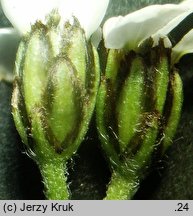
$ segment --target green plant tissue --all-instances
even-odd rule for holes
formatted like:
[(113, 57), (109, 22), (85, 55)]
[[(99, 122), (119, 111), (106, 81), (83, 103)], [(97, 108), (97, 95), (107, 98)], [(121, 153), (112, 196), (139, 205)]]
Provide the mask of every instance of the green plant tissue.
[[(187, 55), (179, 63), (180, 72), (184, 85), (184, 103), (181, 121), (173, 144), (167, 152), (164, 158), (152, 167), (152, 171), (146, 179), (142, 182), (141, 186), (134, 199), (193, 199), (193, 156), (193, 103), (192, 99), (193, 91), (192, 87), (193, 79), (193, 55)], [(36, 165), (24, 152), (23, 146), (15, 128), (11, 113), (11, 103), (12, 85), (0, 80), (0, 199), (45, 199), (42, 192), (43, 188), (40, 174)], [(105, 159), (101, 151), (93, 117), (87, 136), (75, 156), (73, 161), (69, 161), (68, 166), (68, 178), (69, 184), (72, 194), (72, 199), (102, 199), (105, 195), (106, 185), (109, 181), (110, 175)], [(123, 15), (135, 10), (154, 3), (167, 3), (171, 1), (142, 0), (141, 1), (131, 0), (111, 0), (105, 19), (115, 15)], [(2, 11), (0, 10), (1, 23), (0, 24), (1, 28), (10, 25), (3, 15)], [(174, 3), (180, 1), (172, 1)]]

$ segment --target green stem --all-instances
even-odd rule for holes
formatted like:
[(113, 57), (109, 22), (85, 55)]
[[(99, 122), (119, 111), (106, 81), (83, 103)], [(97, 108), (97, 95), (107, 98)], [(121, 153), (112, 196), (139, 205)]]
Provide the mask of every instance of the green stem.
[(54, 200), (65, 200), (69, 199), (69, 195), (67, 182), (66, 171), (66, 162), (65, 162), (60, 159), (56, 159), (53, 161), (49, 161), (47, 162), (39, 163), (39, 167), (43, 178), (43, 182), (45, 187), (45, 194), (47, 199)]
[(139, 186), (139, 184), (138, 177), (133, 173), (129, 176), (125, 177), (127, 176), (120, 173), (121, 172), (114, 171), (112, 174), (111, 181), (108, 187), (108, 191), (107, 189), (105, 200), (124, 200), (131, 199), (137, 190)]

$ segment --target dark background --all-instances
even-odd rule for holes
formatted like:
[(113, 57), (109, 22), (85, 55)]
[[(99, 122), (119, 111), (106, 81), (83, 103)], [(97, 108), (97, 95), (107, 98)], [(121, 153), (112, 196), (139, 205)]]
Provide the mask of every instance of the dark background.
[[(173, 145), (168, 150), (164, 158), (153, 165), (152, 171), (146, 179), (142, 182), (141, 187), (133, 199), (193, 199), (193, 108), (193, 55), (187, 55), (181, 59), (179, 64), (180, 72), (184, 85), (184, 101), (182, 115), (176, 136), (175, 136)], [(36, 165), (22, 150), (22, 146), (21, 141), (14, 126), (13, 120), (11, 114), (11, 110), (10, 103), (12, 91), (12, 85), (2, 81), (0, 83), (0, 199), (44, 199), (43, 190), (43, 186), (40, 174)], [(72, 199), (102, 199), (105, 195), (106, 184), (109, 181), (110, 175), (107, 165), (102, 153), (97, 135), (93, 117), (90, 129), (84, 141), (78, 151), (73, 161), (69, 162), (69, 182), (72, 193)], [(130, 12), (150, 4), (157, 3), (178, 2), (180, 1), (132, 0), (111, 0), (105, 19), (115, 15), (124, 15)], [(5, 18), (0, 8), (0, 28), (11, 26)], [(9, 68), (13, 68), (14, 63)]]

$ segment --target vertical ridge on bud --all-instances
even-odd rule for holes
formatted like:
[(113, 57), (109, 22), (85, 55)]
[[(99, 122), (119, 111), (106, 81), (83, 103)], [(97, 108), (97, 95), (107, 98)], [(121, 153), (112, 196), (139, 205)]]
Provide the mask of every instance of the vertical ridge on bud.
[[(65, 137), (69, 137), (69, 134), (73, 134), (76, 129), (77, 125), (79, 125), (80, 117), (78, 113), (82, 113), (82, 108), (80, 102), (82, 99), (80, 93), (82, 89), (78, 86), (79, 82), (76, 69), (72, 65), (70, 61), (66, 57), (62, 57), (58, 59), (50, 69), (49, 74), (49, 85), (47, 91), (53, 94), (51, 101), (47, 101), (49, 102), (51, 107), (50, 111), (47, 116), (48, 120), (48, 123), (52, 129), (54, 135), (58, 140), (61, 144), (64, 140), (64, 143), (67, 143)], [(70, 122), (67, 124), (63, 121)], [(70, 140), (71, 142), (74, 140)], [(63, 100), (60, 99), (63, 98)]]
[(162, 59), (161, 67), (158, 68), (156, 73), (157, 75), (157, 79), (155, 80), (156, 84), (156, 96), (155, 94), (156, 100), (156, 109), (161, 113), (163, 113), (163, 110), (167, 94), (167, 91), (169, 79), (169, 67), (167, 57), (164, 56)]
[[(34, 109), (32, 108), (40, 103), (41, 103), (41, 98), (45, 89), (46, 85), (47, 73), (49, 62), (49, 48), (45, 37), (45, 33), (43, 29), (41, 28), (40, 30), (37, 26), (38, 29), (32, 33), (32, 34), (29, 40), (27, 49), (26, 50), (24, 63), (23, 70), (23, 77), (22, 75), (23, 82), (24, 94), (27, 112), (29, 113)], [(41, 52), (38, 51), (41, 50)]]
[(154, 84), (155, 94), (155, 106), (156, 110), (160, 112), (161, 115), (163, 112), (164, 107), (167, 95), (167, 92), (169, 80), (170, 62), (170, 58), (169, 58), (171, 51), (168, 49), (163, 48), (163, 45), (162, 45), (155, 48), (155, 51), (152, 51), (153, 55), (155, 55), (155, 62), (152, 62), (155, 68), (153, 69), (155, 74), (155, 79), (153, 80)]
[[(108, 129), (110, 128), (107, 128), (105, 122), (107, 119), (106, 113), (108, 109), (111, 109), (111, 107), (108, 107), (106, 103), (106, 96), (108, 92), (107, 87), (107, 81), (104, 76), (102, 78), (97, 98), (96, 109), (97, 116), (96, 117), (97, 124), (97, 128), (99, 132), (99, 136), (101, 141), (102, 147), (104, 150), (109, 160), (115, 166), (117, 166), (119, 163), (119, 157), (117, 153), (118, 151), (119, 153), (119, 147), (117, 144), (117, 142), (116, 135), (112, 134), (115, 136), (115, 139), (111, 139), (113, 138), (108, 134)], [(111, 144), (111, 145), (108, 144), (112, 143)]]
[[(45, 132), (46, 128), (44, 126), (42, 122), (42, 116), (43, 110), (39, 109), (41, 108), (36, 107), (34, 110), (34, 112), (31, 117), (31, 135), (33, 142), (33, 148), (31, 148), (31, 150), (33, 153), (32, 157), (38, 164), (38, 165), (43, 163), (48, 164), (52, 161), (54, 157), (55, 149), (50, 148), (50, 145), (47, 139), (46, 140)], [(57, 158), (56, 159), (57, 161)]]
[[(28, 45), (27, 38), (22, 38), (24, 39), (20, 42), (16, 56), (17, 61), (15, 61), (15, 67), (14, 72), (16, 77), (19, 77), (23, 75), (20, 73), (23, 73), (24, 59), (25, 59), (24, 56), (26, 50)], [(22, 71), (21, 69), (22, 67)]]
[(168, 103), (166, 103), (166, 106), (170, 107), (170, 108), (167, 120), (166, 121), (163, 132), (164, 136), (162, 152), (164, 153), (171, 144), (175, 134), (180, 118), (180, 116), (183, 100), (183, 86), (182, 81), (179, 75), (178, 70), (177, 72), (175, 68), (172, 70), (175, 70), (171, 73), (170, 94), (168, 98)]
[(144, 80), (144, 68), (143, 63), (141, 58), (134, 58), (131, 64), (129, 76), (126, 81), (122, 84), (124, 85), (118, 99), (117, 104), (117, 108), (116, 112), (118, 113), (118, 134), (120, 143), (121, 151), (122, 153), (134, 135), (136, 131), (138, 128), (139, 121), (141, 116), (140, 116), (143, 109), (143, 102)]
[(27, 124), (25, 122), (23, 108), (21, 107), (23, 103), (22, 104), (21, 96), (22, 98), (21, 94), (20, 89), (17, 82), (15, 82), (14, 85), (14, 90), (12, 96), (12, 112), (15, 124), (19, 134), (20, 135), (23, 142), (27, 144), (28, 144), (27, 129)]
[[(87, 55), (88, 50), (86, 42), (86, 39), (83, 30), (80, 28), (78, 28), (78, 22), (75, 17), (74, 20), (75, 18), (74, 22), (75, 22), (73, 26), (67, 26), (66, 24), (65, 38), (67, 38), (66, 46), (62, 49), (67, 49), (68, 51), (68, 56), (71, 60), (72, 58), (72, 62), (75, 68), (81, 68), (82, 73), (77, 74), (78, 78), (79, 79), (80, 79), (83, 86), (85, 86), (85, 82), (86, 78), (85, 78), (88, 73), (85, 73), (86, 69), (86, 65), (88, 64), (88, 60)], [(76, 58), (73, 58), (71, 57), (76, 56)], [(79, 40), (76, 39), (79, 38)], [(80, 54), (81, 52), (81, 56)]]
[(118, 75), (119, 69), (119, 65), (121, 62), (124, 56), (124, 53), (121, 51), (115, 50), (111, 49), (113, 50), (109, 50), (108, 53), (107, 62), (106, 66), (105, 73), (106, 78), (111, 80), (113, 86), (116, 86), (117, 84)]
[[(141, 138), (142, 142), (139, 149), (134, 156), (134, 161), (138, 162), (137, 163), (136, 166), (140, 168), (140, 170), (144, 167), (150, 164), (151, 160), (151, 158), (149, 157), (153, 152), (154, 151), (158, 133), (159, 129), (160, 120), (160, 116), (156, 113), (148, 113), (142, 118), (144, 118), (144, 122), (145, 121), (143, 126), (144, 128), (143, 134)], [(142, 173), (137, 174), (140, 176), (141, 174)], [(155, 145), (152, 145), (153, 144)]]

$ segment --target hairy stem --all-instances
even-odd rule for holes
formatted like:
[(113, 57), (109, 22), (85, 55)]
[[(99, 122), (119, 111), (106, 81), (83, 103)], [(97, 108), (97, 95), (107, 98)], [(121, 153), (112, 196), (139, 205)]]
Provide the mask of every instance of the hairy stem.
[(121, 172), (114, 171), (112, 174), (111, 181), (109, 184), (106, 194), (105, 200), (124, 200), (131, 199), (137, 190), (139, 186), (138, 176), (133, 173), (132, 174), (127, 176), (120, 173)]
[(66, 171), (66, 163), (60, 159), (56, 159), (54, 162), (47, 162), (39, 164), (40, 170), (43, 178), (43, 182), (45, 187), (45, 195), (47, 199), (54, 200), (65, 200), (69, 199), (69, 194), (67, 182)]

